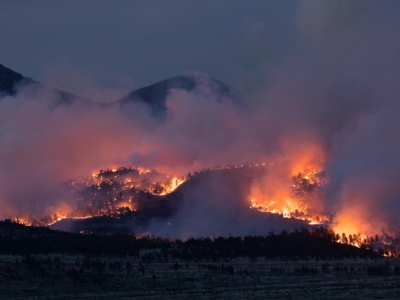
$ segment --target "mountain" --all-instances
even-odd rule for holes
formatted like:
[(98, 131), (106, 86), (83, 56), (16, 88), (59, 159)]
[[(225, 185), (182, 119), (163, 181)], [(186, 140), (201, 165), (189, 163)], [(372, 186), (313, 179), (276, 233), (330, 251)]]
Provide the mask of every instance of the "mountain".
[[(241, 235), (252, 234), (264, 234), (271, 230), (277, 232), (299, 228), (313, 228), (308, 218), (314, 218), (311, 211), (305, 207), (303, 211), (294, 211), (290, 216), (271, 208), (267, 209), (251, 205), (247, 199), (253, 182), (271, 170), (267, 165), (245, 165), (236, 166), (230, 165), (223, 168), (205, 169), (181, 178), (174, 177), (152, 170), (123, 167), (99, 171), (100, 173), (73, 181), (64, 182), (64, 191), (70, 193), (69, 199), (78, 199), (70, 205), (76, 207), (72, 214), (64, 213), (63, 219), (56, 215), (37, 220), (33, 224), (42, 225), (50, 224), (51, 228), (61, 230), (77, 232), (96, 232), (100, 231), (112, 234), (126, 231), (141, 235), (147, 232), (166, 237), (183, 236), (189, 232), (197, 236), (228, 235), (231, 231)], [(307, 179), (298, 175), (293, 177), (292, 197), (304, 207), (318, 195), (320, 187), (317, 177)], [(319, 226), (327, 224), (322, 222)]]
[[(166, 115), (167, 111), (166, 101), (169, 94), (173, 89), (178, 89), (193, 92), (202, 88), (210, 91), (217, 99), (221, 97), (230, 95), (230, 90), (229, 86), (218, 80), (202, 75), (186, 75), (173, 77), (133, 91), (120, 99), (110, 104), (113, 105), (120, 105), (123, 110), (129, 103), (140, 102), (144, 103), (150, 107), (151, 112), (154, 117), (161, 117)], [(10, 95), (15, 95), (19, 86), (29, 86), (38, 89), (49, 89), (59, 95), (59, 101), (56, 101), (55, 105), (66, 104), (70, 105), (76, 101), (82, 101), (94, 105), (99, 105), (97, 102), (85, 99), (70, 93), (53, 88), (29, 78), (25, 77), (21, 74), (14, 71), (0, 64), (0, 97)], [(101, 104), (103, 106), (109, 106), (109, 104)]]
[(23, 86), (33, 88), (36, 90), (44, 89), (48, 89), (55, 93), (59, 96), (57, 100), (54, 104), (57, 105), (61, 104), (65, 104), (69, 105), (77, 101), (82, 101), (89, 102), (89, 101), (73, 94), (53, 88), (27, 77), (25, 77), (21, 74), (14, 71), (0, 64), (0, 98), (4, 96), (14, 96), (17, 92), (18, 88)]
[(0, 96), (3, 95), (14, 95), (16, 92), (18, 85), (25, 84), (36, 84), (38, 83), (33, 80), (25, 77), (21, 74), (14, 71), (0, 64)]
[(181, 89), (190, 92), (202, 87), (210, 89), (214, 95), (220, 96), (229, 95), (230, 91), (229, 86), (215, 79), (200, 75), (197, 76), (193, 75), (187, 75), (185, 76), (181, 76), (173, 77), (139, 89), (135, 90), (128, 94), (118, 101), (121, 105), (123, 107), (128, 104), (134, 102), (143, 102), (149, 106), (153, 115), (156, 116), (163, 116), (167, 111), (166, 101), (169, 93), (174, 89)]

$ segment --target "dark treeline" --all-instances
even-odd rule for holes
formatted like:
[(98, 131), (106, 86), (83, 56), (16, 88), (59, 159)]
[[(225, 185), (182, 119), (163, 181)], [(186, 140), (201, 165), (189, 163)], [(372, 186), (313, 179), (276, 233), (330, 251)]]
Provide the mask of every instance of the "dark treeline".
[(276, 259), (276, 258), (293, 260), (302, 259), (306, 260), (312, 258), (325, 260), (330, 259), (354, 258), (358, 257), (367, 258), (373, 258), (378, 256), (369, 245), (364, 245), (359, 248), (350, 245), (342, 244), (335, 242), (335, 234), (329, 229), (321, 227), (312, 230), (304, 229), (294, 231), (289, 233), (285, 231), (279, 234), (270, 233), (266, 236), (231, 237), (227, 238), (221, 237), (215, 238), (195, 239), (191, 238), (184, 243), (184, 247), (176, 248), (171, 250), (173, 256), (186, 260), (205, 259), (213, 260), (217, 257), (225, 258), (248, 257), (252, 260), (260, 257), (264, 257), (268, 259)]
[(270, 233), (265, 236), (199, 238), (190, 238), (186, 241), (166, 239), (152, 236), (136, 237), (132, 235), (90, 235), (56, 231), (43, 227), (30, 227), (7, 220), (0, 222), (0, 254), (24, 255), (31, 254), (47, 254), (51, 253), (70, 254), (85, 254), (129, 256), (139, 257), (141, 249), (160, 249), (160, 251), (149, 252), (141, 257), (145, 263), (162, 262), (178, 259), (185, 262), (224, 261), (239, 257), (248, 257), (251, 261), (261, 257), (268, 259), (299, 260), (318, 259), (322, 260), (352, 258), (376, 258), (382, 255), (379, 251), (374, 251), (369, 245), (364, 244), (359, 248), (349, 245), (335, 242), (335, 234), (328, 228), (303, 229), (290, 232), (283, 231), (279, 234)]

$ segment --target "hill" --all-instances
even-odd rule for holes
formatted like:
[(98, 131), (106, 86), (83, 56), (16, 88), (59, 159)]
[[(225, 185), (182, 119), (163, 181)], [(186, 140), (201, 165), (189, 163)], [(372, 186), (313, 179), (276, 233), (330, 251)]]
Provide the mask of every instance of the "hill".
[(35, 90), (47, 89), (55, 93), (58, 97), (55, 105), (64, 104), (70, 105), (76, 101), (80, 101), (89, 102), (88, 100), (80, 97), (71, 93), (63, 91), (50, 87), (45, 84), (39, 82), (27, 77), (25, 77), (21, 74), (14, 71), (0, 64), (0, 98), (6, 96), (13, 96), (17, 94), (19, 88), (26, 87), (31, 88)]
[[(265, 234), (272, 230), (276, 232), (298, 228), (311, 228), (309, 210), (293, 211), (292, 215), (284, 215), (273, 208), (252, 207), (247, 199), (252, 181), (269, 171), (269, 167), (261, 165), (255, 166), (248, 165), (219, 167), (189, 174), (185, 177), (174, 177), (153, 170), (136, 168), (118, 168), (102, 170), (97, 174), (64, 183), (63, 188), (71, 201), (71, 206), (75, 207), (72, 213), (66, 212), (60, 215), (50, 215), (38, 220), (28, 220), (31, 224), (44, 225), (51, 224), (51, 228), (79, 232), (92, 232), (99, 227), (111, 234), (130, 228), (130, 232), (141, 234), (148, 232), (166, 237), (176, 237), (187, 236), (187, 231), (196, 236), (226, 235), (233, 233), (243, 236), (249, 234)], [(293, 197), (302, 201), (303, 206), (307, 204), (308, 198), (316, 196), (319, 189), (312, 178), (302, 179), (302, 186), (293, 188)], [(321, 219), (320, 225), (329, 223)]]
[(230, 91), (229, 86), (215, 79), (202, 76), (186, 75), (188, 76), (181, 76), (173, 77), (139, 89), (135, 90), (128, 94), (118, 101), (122, 107), (132, 102), (143, 102), (149, 106), (153, 115), (156, 116), (164, 116), (167, 110), (166, 101), (168, 95), (172, 89), (179, 89), (187, 91), (192, 91), (197, 88), (206, 87), (212, 90), (213, 94), (221, 96), (228, 95)]
[(3, 95), (14, 95), (16, 92), (18, 85), (25, 84), (36, 84), (38, 83), (33, 80), (25, 77), (21, 74), (14, 71), (0, 64), (0, 96)]
[[(149, 106), (153, 116), (158, 117), (165, 116), (167, 110), (166, 101), (168, 94), (174, 89), (180, 89), (190, 92), (200, 88), (206, 88), (212, 91), (212, 93), (218, 97), (229, 95), (230, 91), (229, 86), (215, 79), (200, 75), (186, 75), (173, 77), (150, 85), (145, 87), (134, 90), (120, 99), (116, 100), (110, 104), (100, 103), (101, 105), (106, 107), (116, 105), (120, 105), (123, 110), (127, 104), (134, 102), (142, 102)], [(0, 64), (0, 98), (4, 96), (14, 96), (17, 92), (18, 88), (27, 86), (34, 87), (38, 89), (49, 89), (59, 95), (60, 100), (58, 104), (71, 104), (78, 100), (93, 105), (99, 105), (98, 102), (82, 98), (73, 94), (53, 88), (27, 77)]]

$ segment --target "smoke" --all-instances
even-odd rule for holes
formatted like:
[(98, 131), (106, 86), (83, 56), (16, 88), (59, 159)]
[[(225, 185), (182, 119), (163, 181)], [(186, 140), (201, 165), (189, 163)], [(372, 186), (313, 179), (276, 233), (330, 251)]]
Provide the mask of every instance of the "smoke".
[[(0, 136), (1, 152), (0, 156), (1, 174), (1, 198), (8, 207), (30, 211), (37, 206), (40, 212), (50, 203), (43, 200), (48, 198), (46, 194), (49, 189), (62, 181), (89, 173), (103, 165), (108, 165), (116, 161), (122, 155), (126, 155), (129, 151), (126, 147), (135, 143), (135, 136), (121, 130), (121, 126), (129, 126), (127, 120), (113, 121), (118, 120), (119, 114), (116, 109), (110, 109), (105, 112), (101, 107), (90, 107), (84, 102), (77, 102), (72, 105), (58, 104), (62, 101), (59, 94), (45, 88), (41, 88), (33, 90), (29, 87), (21, 89), (20, 93), (15, 97), (4, 97), (0, 103), (1, 110)], [(49, 201), (54, 204), (61, 200), (56, 193)], [(128, 141), (121, 145), (122, 140)]]
[[(298, 46), (282, 60), (269, 62), (270, 69), (261, 86), (239, 100), (215, 92), (209, 82), (202, 82), (191, 92), (179, 89), (171, 90), (166, 100), (167, 116), (163, 121), (154, 118), (145, 103), (132, 102), (122, 108), (117, 104), (100, 105), (78, 100), (69, 105), (63, 104), (59, 94), (46, 88), (21, 87), (16, 97), (4, 97), (0, 102), (0, 200), (6, 212), (41, 213), (61, 205), (74, 206), (61, 191), (50, 188), (67, 179), (88, 175), (94, 171), (112, 166), (137, 166), (155, 169), (178, 176), (217, 165), (240, 164), (244, 162), (274, 164), (273, 170), (259, 176), (217, 175), (201, 179), (199, 183), (185, 192), (185, 202), (166, 229), (165, 223), (153, 223), (150, 231), (169, 235), (173, 232), (181, 236), (238, 233), (263, 233), (286, 226), (277, 219), (259, 219), (247, 212), (251, 195), (261, 198), (269, 193), (283, 199), (290, 198), (288, 185), (292, 176), (308, 169), (324, 170), (329, 181), (324, 194), (316, 205), (318, 211), (333, 213), (336, 229), (341, 232), (375, 234), (383, 230), (395, 232), (400, 224), (397, 217), (400, 195), (400, 142), (399, 67), (400, 39), (396, 30), (400, 24), (398, 16), (399, 5), (389, 1), (382, 4), (366, 1), (302, 1), (299, 7), (296, 22)], [(290, 228), (299, 224), (292, 220), (285, 220)]]
[(31, 86), (21, 87), (15, 97), (4, 97), (0, 102), (0, 146), (2, 150), (0, 156), (2, 186), (0, 190), (2, 201), (7, 207), (28, 212), (37, 211), (44, 212), (48, 206), (64, 202), (62, 193), (51, 188), (62, 181), (89, 175), (96, 171), (112, 166), (140, 166), (183, 175), (204, 167), (239, 160), (240, 153), (227, 154), (231, 146), (238, 143), (233, 142), (236, 128), (240, 126), (240, 119), (232, 99), (220, 99), (205, 83), (192, 93), (181, 90), (172, 91), (167, 101), (169, 112), (167, 120), (163, 123), (151, 116), (149, 108), (143, 103), (133, 102), (128, 105), (102, 105), (77, 99), (71, 104), (63, 103), (62, 94), (45, 87)]
[(344, 130), (333, 137), (333, 159), (329, 167), (332, 180), (332, 193), (336, 204), (334, 208), (342, 222), (337, 227), (343, 230), (346, 226), (366, 233), (371, 233), (382, 230), (392, 233), (398, 231), (399, 222), (396, 216), (399, 208), (400, 190), (398, 183), (400, 162), (399, 145), (399, 127), (400, 123), (397, 116), (400, 111), (400, 104), (394, 104), (377, 110), (373, 113), (360, 117), (354, 127)]
[(248, 197), (255, 179), (263, 177), (264, 168), (251, 168), (244, 170), (239, 168), (234, 170), (228, 169), (201, 174), (194, 178), (190, 185), (181, 191), (184, 201), (178, 208), (177, 212), (168, 218), (164, 219), (153, 219), (147, 229), (143, 232), (169, 237), (179, 237), (184, 238), (204, 236), (253, 235), (264, 235), (271, 231), (280, 232), (283, 230), (292, 230), (302, 227), (306, 227), (307, 223), (292, 219), (285, 219), (279, 215), (267, 215), (264, 213), (249, 209)]
[(335, 212), (338, 223), (336, 229), (343, 232), (360, 232), (364, 234), (379, 233), (383, 230), (394, 233), (398, 230), (399, 222), (395, 219), (399, 208), (398, 201), (400, 194), (398, 187), (399, 141), (397, 132), (399, 123), (396, 117), (399, 111), (399, 61), (400, 39), (395, 29), (400, 23), (398, 16), (399, 6), (395, 1), (389, 1), (382, 5), (372, 1), (304, 1), (300, 7), (297, 21), (300, 34), (304, 36), (314, 54), (333, 78), (330, 82), (339, 84), (321, 102), (328, 109), (323, 121), (315, 124), (326, 130), (322, 135), (328, 144), (327, 150), (330, 158), (326, 166), (330, 182), (328, 194), (328, 204), (331, 210)]

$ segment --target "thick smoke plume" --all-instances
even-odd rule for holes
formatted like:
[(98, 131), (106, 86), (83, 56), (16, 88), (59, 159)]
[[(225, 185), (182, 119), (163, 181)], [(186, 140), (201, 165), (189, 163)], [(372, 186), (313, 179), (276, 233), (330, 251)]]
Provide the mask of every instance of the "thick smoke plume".
[(151, 115), (150, 109), (144, 103), (133, 102), (123, 108), (118, 105), (93, 105), (81, 100), (69, 105), (62, 104), (57, 94), (46, 89), (21, 88), (16, 96), (3, 97), (0, 102), (0, 198), (4, 214), (29, 213), (51, 211), (51, 207), (74, 206), (60, 191), (49, 189), (61, 182), (112, 166), (140, 166), (178, 175), (220, 165), (250, 163), (274, 163), (274, 171), (242, 184), (238, 178), (235, 187), (227, 185), (224, 178), (216, 178), (201, 188), (194, 189), (186, 195), (189, 201), (176, 217), (179, 235), (210, 235), (214, 233), (258, 233), (276, 229), (273, 219), (267, 224), (252, 221), (230, 222), (242, 216), (240, 212), (249, 207), (249, 196), (271, 193), (282, 198), (290, 196), (286, 190), (292, 176), (308, 169), (322, 170), (328, 182), (316, 210), (324, 210), (332, 216), (337, 231), (370, 235), (385, 231), (393, 234), (399, 229), (400, 171), (400, 105), (399, 99), (400, 39), (397, 30), (400, 26), (399, 7), (396, 2), (340, 1), (305, 1), (300, 4), (296, 20), (300, 51), (295, 50), (271, 66), (262, 86), (238, 99), (217, 95), (205, 81), (192, 91), (177, 89), (171, 91), (167, 99), (167, 117), (161, 121)]

